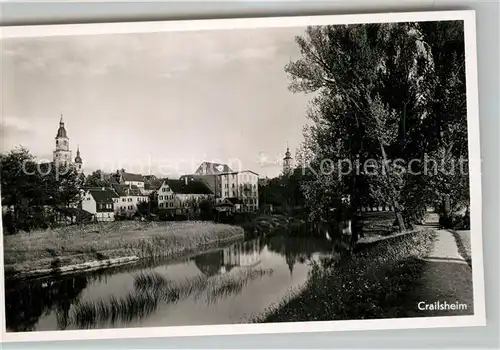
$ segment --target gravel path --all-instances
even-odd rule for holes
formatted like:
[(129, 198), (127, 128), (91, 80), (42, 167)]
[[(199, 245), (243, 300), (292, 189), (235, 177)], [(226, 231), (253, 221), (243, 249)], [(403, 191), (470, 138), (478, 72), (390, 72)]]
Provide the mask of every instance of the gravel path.
[(408, 316), (413, 317), (447, 316), (458, 315), (469, 315), (473, 314), (472, 271), (467, 262), (460, 254), (457, 244), (452, 232), (445, 230), (436, 230), (436, 240), (432, 250), (424, 260), (425, 264), (422, 276), (415, 286), (411, 297), (414, 307), (408, 310)]

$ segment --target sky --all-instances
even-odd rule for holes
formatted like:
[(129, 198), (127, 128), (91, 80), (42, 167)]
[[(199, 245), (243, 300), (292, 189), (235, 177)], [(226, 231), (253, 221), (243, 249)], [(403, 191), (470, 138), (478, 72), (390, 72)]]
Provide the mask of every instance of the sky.
[(282, 160), (288, 144), (293, 155), (303, 139), (302, 130), (307, 121), (305, 117), (311, 95), (289, 92), (289, 80), (283, 68), (287, 63), (300, 57), (300, 51), (294, 40), (296, 35), (302, 35), (305, 28), (274, 28), (268, 29), (240, 29), (236, 30), (71, 36), (2, 39), (2, 97), (1, 152), (6, 152), (21, 144), (38, 158), (51, 160), (61, 113), (64, 120), (74, 158), (78, 144), (84, 163), (85, 174), (97, 169), (108, 171), (124, 168), (128, 171), (165, 176), (173, 176), (194, 172), (202, 161), (228, 163), (235, 170), (252, 170), (262, 177), (278, 175), (282, 167), (276, 160)]

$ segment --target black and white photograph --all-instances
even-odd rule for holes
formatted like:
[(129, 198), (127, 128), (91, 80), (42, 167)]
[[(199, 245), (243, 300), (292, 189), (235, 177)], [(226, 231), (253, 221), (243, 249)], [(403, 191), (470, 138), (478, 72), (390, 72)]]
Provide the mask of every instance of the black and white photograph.
[(8, 340), (64, 339), (66, 333), (75, 338), (126, 336), (182, 334), (216, 334), (236, 332), (263, 332), (468, 326), (485, 324), (481, 228), (481, 197), (474, 11), (393, 14), (62, 25), (3, 28), (1, 43), (1, 227), (3, 336)]

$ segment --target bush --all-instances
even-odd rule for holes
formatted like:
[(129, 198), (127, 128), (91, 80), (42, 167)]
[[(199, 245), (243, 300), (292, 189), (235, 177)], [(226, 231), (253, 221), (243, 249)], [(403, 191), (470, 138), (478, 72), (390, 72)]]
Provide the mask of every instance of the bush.
[(449, 229), (453, 228), (453, 221), (454, 221), (452, 216), (448, 216), (442, 215), (439, 218), (439, 225), (440, 227), (445, 229)]
[(470, 230), (470, 213), (466, 212), (465, 215), (454, 215), (452, 218), (452, 223), (451, 227), (458, 230)]

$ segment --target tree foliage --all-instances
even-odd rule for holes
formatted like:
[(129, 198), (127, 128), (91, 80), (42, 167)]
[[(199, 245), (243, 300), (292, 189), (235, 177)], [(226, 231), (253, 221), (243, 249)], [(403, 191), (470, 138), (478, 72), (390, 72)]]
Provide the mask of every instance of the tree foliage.
[[(302, 188), (306, 202), (312, 213), (320, 217), (341, 197), (350, 195), (353, 212), (365, 203), (375, 200), (390, 204), (408, 220), (410, 211), (423, 208), (429, 203), (440, 199), (444, 193), (451, 193), (457, 204), (468, 202), (468, 177), (460, 173), (433, 175), (422, 171), (424, 157), (432, 157), (448, 164), (460, 157), (467, 157), (465, 101), (465, 79), (462, 22), (427, 22), (324, 26), (308, 27), (304, 35), (296, 38), (302, 56), (285, 67), (290, 79), (290, 90), (296, 92), (315, 93), (307, 116), (312, 122), (304, 131), (304, 142), (300, 149), (300, 163), (312, 169), (314, 177), (302, 182)], [(404, 229), (403, 217), (398, 218), (399, 228)], [(367, 161), (373, 166), (367, 171)], [(356, 169), (355, 164), (363, 165)]]
[(80, 199), (80, 194), (79, 190), (82, 180), (73, 166), (56, 165), (52, 163), (38, 163), (26, 148), (19, 147), (6, 154), (0, 155), (1, 173), (2, 206), (6, 208), (4, 227), (8, 233), (16, 232), (20, 229), (26, 231), (38, 227), (46, 227), (51, 223), (50, 210), (59, 207), (67, 207), (73, 205), (77, 205)]
[(98, 188), (99, 187), (103, 187), (108, 185), (106, 181), (105, 180), (103, 172), (100, 170), (96, 170), (86, 177), (85, 182), (85, 186), (88, 187), (94, 187)]

